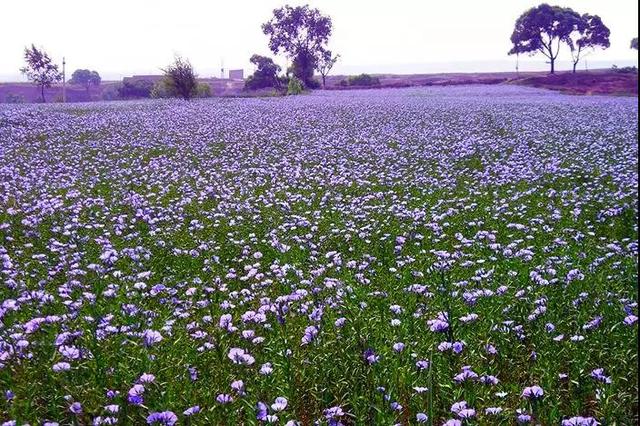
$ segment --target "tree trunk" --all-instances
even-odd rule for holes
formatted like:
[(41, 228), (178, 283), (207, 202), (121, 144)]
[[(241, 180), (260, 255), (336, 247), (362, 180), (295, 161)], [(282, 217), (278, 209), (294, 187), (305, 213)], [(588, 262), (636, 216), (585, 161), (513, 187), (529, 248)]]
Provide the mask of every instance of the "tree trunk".
[(551, 58), (550, 61), (551, 66), (550, 73), (551, 74), (555, 74), (555, 58)]
[(574, 75), (576, 73), (576, 69), (577, 65), (578, 62), (574, 62), (573, 65), (573, 71)]
[(43, 85), (45, 84), (41, 85), (41, 92), (42, 102), (45, 103), (46, 103), (45, 99), (44, 88), (45, 86)]
[(326, 77), (323, 73), (322, 78), (322, 83), (323, 89), (326, 89)]

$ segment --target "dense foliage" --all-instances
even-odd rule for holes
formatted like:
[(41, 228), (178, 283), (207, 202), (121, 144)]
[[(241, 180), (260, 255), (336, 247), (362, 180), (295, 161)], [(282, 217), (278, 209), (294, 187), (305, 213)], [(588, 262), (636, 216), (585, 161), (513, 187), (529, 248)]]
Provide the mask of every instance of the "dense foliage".
[(152, 81), (145, 79), (128, 80), (124, 79), (122, 84), (117, 87), (118, 97), (120, 99), (126, 99), (149, 98), (154, 85)]
[(358, 75), (350, 76), (340, 84), (350, 86), (376, 86), (380, 85), (379, 77), (372, 76), (368, 74), (363, 73)]
[(173, 63), (163, 69), (164, 75), (164, 82), (168, 89), (169, 93), (172, 93), (186, 100), (190, 99), (197, 95), (197, 77), (191, 64), (188, 59), (184, 59), (177, 55)]
[(332, 31), (332, 22), (330, 17), (324, 15), (317, 9), (311, 8), (307, 5), (294, 7), (286, 5), (273, 11), (273, 16), (269, 21), (262, 25), (262, 30), (269, 38), (269, 47), (274, 54), (284, 52), (292, 62), (292, 69), (295, 76), (302, 81), (306, 88), (312, 88), (318, 84), (312, 78), (322, 56), (327, 49), (327, 44)]
[(638, 106), (636, 98), (570, 96), (515, 86), (463, 86), (442, 88), (316, 92), (304, 96), (263, 99), (213, 99), (200, 102), (152, 101), (74, 105), (0, 105), (0, 259), (2, 282), (0, 289), (0, 419), (21, 424), (146, 424), (161, 425), (354, 424), (581, 425), (637, 423), (638, 389), (638, 226)]
[(282, 81), (278, 74), (280, 73), (281, 67), (274, 63), (273, 59), (256, 54), (255, 54), (250, 57), (250, 62), (256, 66), (256, 69), (254, 73), (245, 80), (245, 89), (254, 90), (264, 88), (280, 88)]
[(511, 38), (513, 46), (508, 54), (520, 54), (525, 53), (532, 54), (541, 53), (550, 60), (550, 73), (555, 73), (555, 61), (559, 54), (561, 45), (569, 40), (570, 35), (580, 23), (582, 17), (570, 8), (549, 5), (545, 3), (535, 7), (531, 8), (523, 13), (517, 20)]
[(84, 86), (88, 92), (92, 86), (99, 86), (101, 79), (100, 75), (97, 71), (93, 71), (86, 69), (76, 69), (73, 73), (69, 82), (71, 84), (78, 84)]

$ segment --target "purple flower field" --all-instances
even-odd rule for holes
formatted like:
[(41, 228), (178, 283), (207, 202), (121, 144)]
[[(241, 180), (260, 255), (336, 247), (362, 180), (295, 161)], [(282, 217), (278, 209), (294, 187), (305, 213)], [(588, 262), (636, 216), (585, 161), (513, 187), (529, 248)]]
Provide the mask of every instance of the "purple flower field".
[(530, 87), (472, 86), (320, 92), (298, 97), (0, 106), (0, 425), (183, 425), (513, 425), (631, 425), (638, 421), (638, 171), (638, 106), (636, 98), (567, 96)]

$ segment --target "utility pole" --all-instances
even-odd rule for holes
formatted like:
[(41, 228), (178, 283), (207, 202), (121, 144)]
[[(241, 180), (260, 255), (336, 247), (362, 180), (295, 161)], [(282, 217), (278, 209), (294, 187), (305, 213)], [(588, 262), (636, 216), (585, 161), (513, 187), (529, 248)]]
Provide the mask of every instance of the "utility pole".
[(66, 64), (65, 58), (63, 56), (63, 60), (62, 65), (63, 65), (62, 76), (63, 82), (62, 95), (63, 103), (66, 103), (66, 76), (65, 72), (66, 72), (65, 68)]
[(221, 61), (221, 66), (220, 73), (221, 71), (220, 78), (223, 79), (224, 79), (224, 63), (222, 58)]

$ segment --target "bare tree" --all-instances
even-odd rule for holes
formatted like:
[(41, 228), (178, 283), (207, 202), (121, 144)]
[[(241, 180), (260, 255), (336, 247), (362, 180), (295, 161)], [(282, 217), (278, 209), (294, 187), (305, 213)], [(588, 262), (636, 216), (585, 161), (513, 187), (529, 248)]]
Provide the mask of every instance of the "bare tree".
[(50, 88), (53, 83), (61, 81), (62, 75), (58, 68), (58, 65), (52, 63), (51, 58), (43, 51), (38, 49), (32, 44), (31, 48), (25, 48), (24, 57), (27, 65), (20, 69), (21, 73), (27, 76), (28, 79), (40, 86), (42, 101), (44, 104), (45, 100), (44, 88)]
[(317, 68), (321, 75), (322, 79), (322, 85), (324, 90), (326, 87), (326, 78), (329, 73), (333, 67), (340, 57), (339, 53), (332, 57), (332, 52), (326, 49), (320, 56), (318, 61)]

